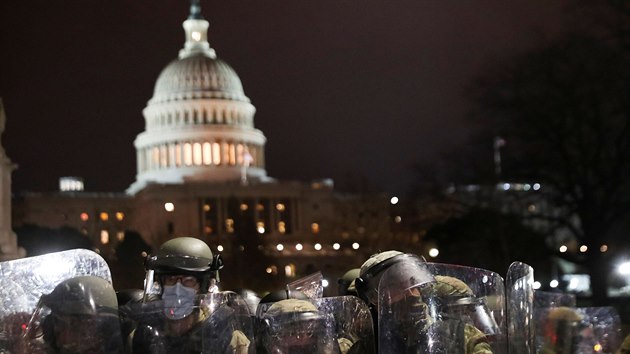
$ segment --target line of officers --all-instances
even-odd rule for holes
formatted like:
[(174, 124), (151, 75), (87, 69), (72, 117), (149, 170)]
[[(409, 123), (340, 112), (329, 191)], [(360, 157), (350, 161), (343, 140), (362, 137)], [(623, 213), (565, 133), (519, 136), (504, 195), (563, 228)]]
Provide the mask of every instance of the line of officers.
[(146, 258), (147, 276), (144, 289), (115, 292), (109, 280), (90, 275), (72, 277), (59, 283), (52, 292), (42, 295), (28, 322), (9, 340), (5, 331), (0, 331), (0, 354), (11, 353), (108, 353), (158, 354), (175, 353), (301, 353), (426, 353), (437, 354), (572, 353), (630, 353), (630, 340), (620, 343), (619, 323), (606, 320), (618, 318), (615, 313), (598, 309), (593, 317), (589, 311), (555, 304), (551, 301), (545, 306), (534, 307), (533, 270), (526, 264), (515, 262), (508, 270), (505, 280), (499, 274), (483, 269), (427, 262), (418, 256), (395, 251), (380, 252), (370, 257), (358, 268), (348, 271), (339, 281), (339, 297), (322, 297), (321, 279), (315, 274), (261, 298), (251, 291), (218, 291), (219, 271), (224, 266), (219, 255), (213, 255), (207, 244), (197, 238), (181, 237), (166, 241), (155, 254)]

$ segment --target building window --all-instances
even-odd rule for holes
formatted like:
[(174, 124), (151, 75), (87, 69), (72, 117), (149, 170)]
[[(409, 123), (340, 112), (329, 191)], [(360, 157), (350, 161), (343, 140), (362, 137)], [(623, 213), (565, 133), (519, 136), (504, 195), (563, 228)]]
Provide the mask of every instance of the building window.
[(243, 144), (238, 144), (236, 147), (236, 151), (237, 161), (236, 161), (238, 165), (243, 165), (243, 155), (244, 153)]
[(193, 146), (193, 161), (195, 166), (200, 166), (202, 163), (203, 162), (202, 157), (202, 147), (200, 143), (194, 143)]
[(234, 233), (234, 220), (230, 218), (229, 218), (225, 220), (225, 224), (226, 232), (231, 234)]
[(100, 243), (104, 245), (109, 243), (109, 232), (106, 230), (101, 230), (100, 235)]
[(312, 223), (311, 226), (311, 232), (314, 234), (318, 234), (320, 230), (319, 224), (317, 223)]
[(164, 145), (162, 146), (160, 146), (160, 167), (162, 168), (166, 168), (168, 165), (168, 151), (166, 146)]
[(159, 167), (159, 148), (157, 147), (153, 147), (152, 150), (151, 169), (155, 169)]
[(260, 234), (264, 234), (265, 232), (265, 223), (261, 221), (258, 221), (256, 225), (257, 225), (257, 232)]
[(282, 203), (278, 203), (276, 204), (276, 208), (279, 212), (283, 212), (286, 208), (284, 204)]
[(117, 240), (120, 241), (124, 241), (125, 235), (124, 231), (118, 231), (117, 234)]
[(124, 213), (122, 212), (116, 212), (116, 218), (118, 221), (122, 221), (124, 218)]
[(185, 143), (184, 146), (184, 164), (187, 166), (191, 166), (193, 162), (192, 155), (192, 145), (189, 143)]
[(229, 147), (229, 164), (231, 165), (235, 165), (236, 163), (236, 149), (234, 144), (230, 142)]
[(285, 275), (288, 277), (294, 277), (296, 276), (295, 265), (291, 264), (289, 264), (285, 266)]
[(181, 146), (178, 142), (175, 146), (175, 163), (177, 167), (181, 166), (182, 165), (182, 161), (181, 157), (182, 153), (181, 150)]
[(246, 203), (241, 203), (239, 208), (240, 208), (241, 211), (247, 211), (248, 209), (248, 204)]
[(208, 165), (212, 164), (212, 157), (211, 144), (207, 142), (206, 141), (203, 145), (203, 163), (204, 165)]
[(215, 143), (212, 144), (212, 151), (213, 161), (214, 165), (220, 165), (221, 163), (221, 157), (220, 148), (220, 144), (215, 142)]
[(286, 225), (284, 221), (280, 221), (279, 223), (278, 221), (278, 230), (281, 234), (285, 234), (286, 232)]
[(100, 219), (103, 221), (108, 221), (109, 217), (108, 213), (106, 212), (101, 212), (100, 215)]
[(164, 204), (164, 207), (167, 212), (173, 212), (174, 210), (174, 204), (172, 202), (168, 202)]

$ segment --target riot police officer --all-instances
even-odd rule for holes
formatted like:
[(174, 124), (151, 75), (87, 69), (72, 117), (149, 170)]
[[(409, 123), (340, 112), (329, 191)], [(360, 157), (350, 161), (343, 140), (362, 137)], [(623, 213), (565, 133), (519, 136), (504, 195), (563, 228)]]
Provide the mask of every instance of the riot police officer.
[(205, 353), (224, 352), (228, 349), (237, 353), (248, 353), (250, 341), (245, 333), (252, 337), (251, 319), (246, 304), (235, 293), (218, 292), (219, 272), (223, 265), (220, 255), (213, 255), (207, 244), (199, 239), (188, 237), (179, 237), (165, 242), (154, 256), (149, 256), (146, 261), (147, 274), (145, 296), (145, 302), (140, 310), (139, 324), (131, 336), (131, 350), (134, 354), (141, 353)]
[[(42, 296), (24, 337), (28, 342), (25, 346), (26, 352), (35, 353), (39, 352), (67, 354), (115, 354), (122, 353), (123, 348), (118, 315), (118, 306), (115, 292), (111, 284), (107, 280), (94, 276), (79, 276), (62, 281), (50, 294)], [(37, 337), (41, 332), (43, 343)]]

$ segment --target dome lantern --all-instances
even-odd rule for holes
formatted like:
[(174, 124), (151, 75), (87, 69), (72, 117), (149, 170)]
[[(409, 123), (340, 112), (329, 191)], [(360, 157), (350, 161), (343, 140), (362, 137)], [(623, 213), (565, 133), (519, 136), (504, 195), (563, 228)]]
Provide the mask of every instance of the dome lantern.
[(185, 31), (186, 39), (183, 49), (180, 50), (179, 55), (180, 59), (201, 53), (211, 58), (216, 58), (215, 50), (211, 48), (207, 39), (207, 31), (210, 23), (201, 16), (201, 8), (198, 0), (191, 0), (190, 13), (188, 19), (182, 24)]

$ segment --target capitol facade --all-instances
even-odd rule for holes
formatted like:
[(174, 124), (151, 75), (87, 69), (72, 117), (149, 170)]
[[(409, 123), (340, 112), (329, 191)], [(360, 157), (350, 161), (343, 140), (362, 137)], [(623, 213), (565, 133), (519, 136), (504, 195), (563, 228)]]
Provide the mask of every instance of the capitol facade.
[(89, 238), (105, 259), (116, 259), (116, 247), (124, 240), (129, 229), (135, 231), (154, 249), (170, 238), (182, 236), (198, 237), (208, 243), (213, 251), (221, 253), (226, 265), (222, 281), (228, 288), (247, 287), (257, 290), (272, 290), (300, 277), (320, 270), (332, 282), (349, 269), (359, 266), (370, 254), (391, 246), (394, 221), (388, 196), (380, 194), (362, 195), (344, 195), (337, 193), (332, 180), (302, 181), (280, 181), (267, 175), (265, 167), (265, 136), (254, 124), (255, 106), (245, 93), (242, 82), (234, 69), (219, 57), (207, 40), (208, 22), (202, 17), (199, 5), (193, 4), (189, 16), (183, 23), (185, 42), (177, 57), (163, 69), (156, 81), (153, 94), (143, 111), (146, 129), (135, 138), (137, 169), (135, 181), (126, 191), (107, 193), (92, 193), (84, 190), (82, 179), (73, 177), (61, 178), (59, 191), (47, 193), (25, 193), (13, 199), (13, 226), (34, 225), (52, 228), (71, 227)]

